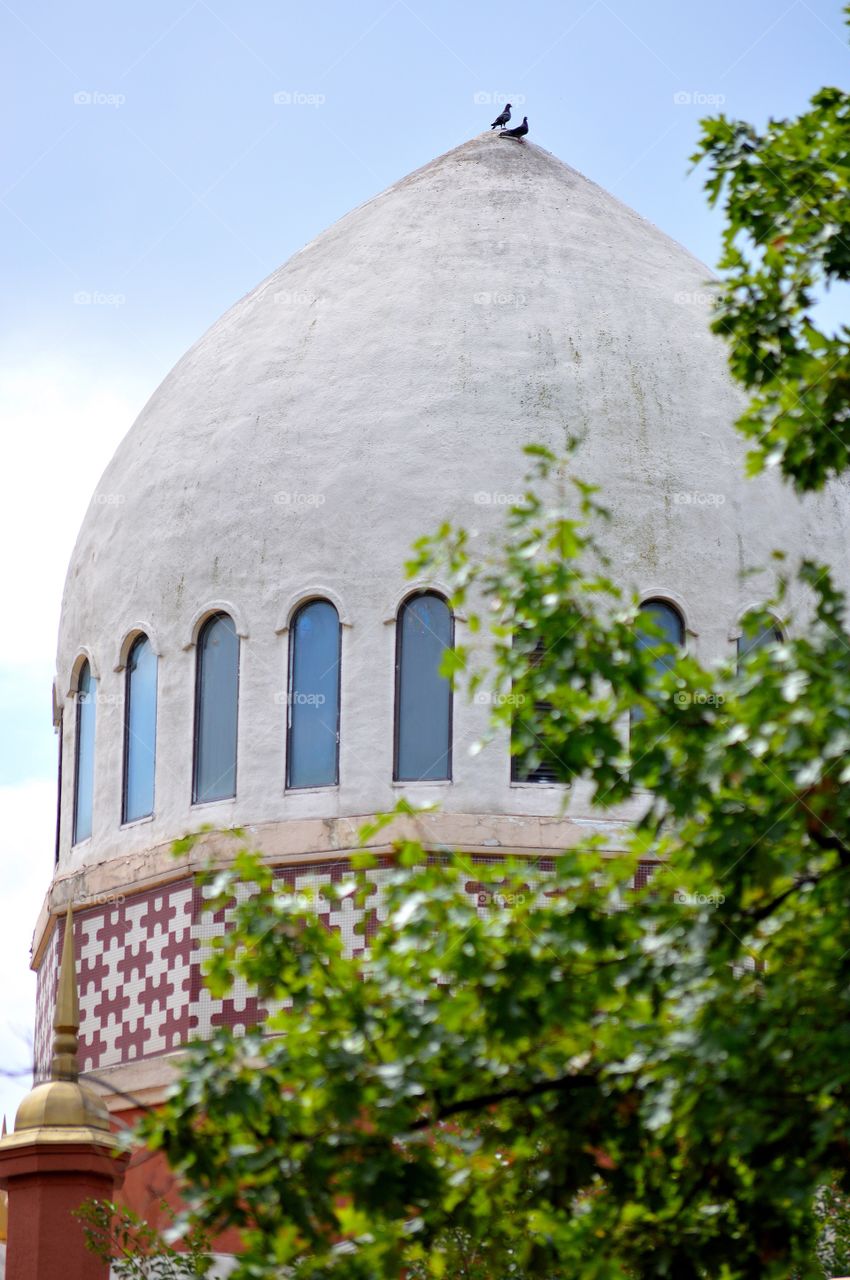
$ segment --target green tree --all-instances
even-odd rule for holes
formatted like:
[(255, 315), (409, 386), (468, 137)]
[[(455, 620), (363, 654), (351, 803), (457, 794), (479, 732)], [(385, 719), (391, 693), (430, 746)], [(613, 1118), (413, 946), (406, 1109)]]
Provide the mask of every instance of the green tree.
[[(536, 732), (567, 780), (585, 779), (601, 808), (643, 796), (644, 816), (623, 831), (620, 857), (590, 840), (564, 853), (550, 870), (517, 859), (487, 868), (460, 854), (429, 858), (407, 805), (384, 821), (401, 826), (382, 886), (388, 913), (365, 962), (347, 958), (337, 938), (247, 850), (211, 886), (213, 908), (232, 904), (239, 879), (254, 883), (212, 959), (208, 981), (218, 995), (240, 974), (282, 1009), (270, 1022), (283, 1036), (219, 1034), (190, 1051), (176, 1094), (145, 1130), (186, 1179), (205, 1229), (236, 1224), (248, 1249), (238, 1274), (361, 1277), (461, 1274), (452, 1258), (462, 1244), (489, 1276), (776, 1276), (821, 1274), (814, 1257), (816, 1191), (846, 1166), (850, 1072), (850, 851), (844, 841), (850, 772), (850, 644), (842, 628), (843, 603), (820, 566), (804, 565), (814, 619), (803, 637), (752, 654), (741, 671), (708, 672), (686, 656), (661, 675), (653, 662), (664, 642), (645, 648), (635, 640), (634, 610), (607, 578), (589, 526), (601, 517), (593, 494), (539, 450), (528, 499), (511, 513), (506, 544), (471, 560), (463, 531), (444, 530), (421, 546), (414, 572), (437, 557), (474, 629), (490, 630), (492, 642), (452, 658), (495, 691), (494, 715), (509, 725), (519, 708), (534, 707)], [(364, 853), (347, 883), (328, 894), (351, 894), (364, 905), (374, 893), (375, 859)], [(628, 892), (637, 864), (650, 856), (661, 865), (646, 892)], [(542, 638), (543, 660), (527, 661)], [(626, 735), (629, 711), (642, 711)]]
[[(363, 832), (364, 844), (384, 828), (393, 845), (388, 867), (360, 854), (346, 883), (323, 891), (368, 906), (379, 882), (387, 913), (363, 961), (346, 957), (339, 941), (247, 846), (209, 886), (211, 908), (232, 907), (234, 927), (216, 946), (207, 979), (216, 996), (244, 977), (277, 1009), (268, 1029), (192, 1045), (171, 1101), (143, 1123), (143, 1137), (185, 1178), (196, 1222), (207, 1232), (236, 1225), (246, 1242), (237, 1277), (375, 1279), (408, 1276), (606, 1280), (631, 1277), (818, 1277), (839, 1259), (850, 1174), (850, 644), (843, 600), (824, 565), (779, 566), (776, 607), (793, 572), (807, 589), (812, 621), (796, 638), (750, 653), (740, 668), (712, 669), (635, 636), (636, 603), (616, 590), (595, 535), (605, 516), (594, 492), (573, 475), (571, 462), (533, 449), (527, 495), (509, 514), (504, 539), (481, 552), (463, 530), (447, 526), (418, 546), (412, 572), (440, 572), (468, 619), (473, 642), (448, 660), (457, 681), (492, 694), (494, 721), (529, 767), (545, 760), (566, 783), (587, 788), (600, 813), (629, 800), (638, 818), (621, 823), (618, 854), (588, 838), (546, 866), (516, 858), (491, 866), (457, 853), (431, 854), (408, 804)], [(741, 424), (761, 463), (776, 462), (799, 489), (815, 487), (847, 468), (847, 332), (832, 339), (817, 331), (810, 311), (817, 283), (846, 278), (847, 98), (825, 89), (799, 121), (771, 123), (763, 135), (727, 120), (706, 121), (700, 154), (710, 161), (709, 194), (727, 199), (725, 290), (715, 325), (729, 339), (733, 371), (754, 396)], [(650, 859), (657, 868), (646, 889), (631, 889), (637, 865)]]
[(819, 1223), (817, 1254), (826, 1275), (832, 1277), (847, 1276), (850, 1271), (850, 1199), (836, 1183), (823, 1189), (818, 1199), (816, 1210)]
[(799, 490), (820, 489), (827, 479), (845, 472), (850, 458), (850, 330), (844, 325), (833, 335), (818, 325), (816, 302), (820, 291), (850, 279), (850, 94), (829, 86), (813, 96), (810, 110), (791, 120), (771, 120), (761, 134), (748, 123), (719, 117), (703, 122), (703, 136), (694, 159), (711, 165), (707, 187), (712, 204), (724, 203), (725, 222), (722, 287), (714, 329), (729, 341), (732, 372), (752, 396), (738, 426), (752, 442), (751, 469), (779, 464), (785, 477)]
[(92, 1200), (85, 1203), (76, 1214), (85, 1229), (87, 1247), (98, 1256), (111, 1264), (111, 1273), (115, 1280), (188, 1280), (209, 1275), (213, 1264), (208, 1239), (199, 1226), (190, 1227), (184, 1234), (176, 1225), (176, 1216), (166, 1203), (160, 1203), (160, 1211), (171, 1219), (171, 1230), (183, 1244), (182, 1250), (166, 1242), (158, 1231), (132, 1211), (111, 1201)]

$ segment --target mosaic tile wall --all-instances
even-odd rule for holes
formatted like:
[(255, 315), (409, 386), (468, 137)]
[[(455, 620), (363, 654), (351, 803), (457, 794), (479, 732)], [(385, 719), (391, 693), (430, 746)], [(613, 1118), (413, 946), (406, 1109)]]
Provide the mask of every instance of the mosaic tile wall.
[[(80, 1011), (80, 1065), (87, 1073), (172, 1051), (190, 1038), (207, 1036), (221, 1024), (241, 1030), (262, 1020), (265, 1011), (244, 983), (237, 983), (227, 999), (213, 999), (201, 981), (202, 964), (210, 949), (210, 940), (226, 928), (228, 912), (203, 912), (203, 889), (189, 879), (77, 910), (74, 917)], [(382, 915), (380, 884), (388, 872), (380, 867), (374, 871), (375, 897), (365, 908), (357, 908), (349, 897), (336, 904), (317, 897), (321, 886), (344, 879), (349, 873), (345, 860), (282, 868), (277, 875), (292, 889), (318, 903), (319, 913), (328, 928), (341, 934), (348, 954), (360, 954)], [(49, 1073), (59, 953), (65, 925), (61, 917), (45, 949), (38, 975), (34, 1055), (36, 1079), (44, 1079)], [(479, 911), (488, 911), (489, 896), (478, 881), (469, 879), (466, 892), (478, 897)], [(634, 885), (644, 887), (651, 873), (652, 864), (640, 867)], [(498, 865), (500, 856), (473, 858), (475, 865)], [(552, 863), (542, 859), (540, 869), (548, 869)], [(354, 931), (365, 920), (364, 932)]]

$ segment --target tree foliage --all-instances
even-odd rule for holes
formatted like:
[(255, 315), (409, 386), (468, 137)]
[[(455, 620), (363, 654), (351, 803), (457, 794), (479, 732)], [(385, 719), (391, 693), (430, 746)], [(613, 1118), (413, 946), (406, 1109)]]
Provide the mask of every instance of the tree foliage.
[[(511, 512), (506, 545), (472, 556), (465, 532), (446, 528), (419, 547), (415, 573), (427, 563), (451, 580), (478, 644), (452, 656), (478, 687), (492, 688), (495, 720), (507, 728), (530, 707), (534, 736), (513, 741), (530, 758), (544, 751), (565, 782), (588, 789), (600, 812), (631, 803), (637, 817), (617, 825), (614, 840), (586, 839), (545, 867), (517, 858), (486, 866), (460, 853), (429, 853), (407, 805), (385, 819), (394, 854), (381, 886), (387, 913), (365, 960), (346, 957), (340, 940), (247, 849), (212, 884), (212, 908), (231, 906), (235, 927), (219, 940), (207, 978), (218, 995), (240, 975), (281, 1008), (266, 1027), (283, 1035), (219, 1033), (190, 1051), (176, 1094), (145, 1130), (184, 1177), (204, 1229), (237, 1224), (248, 1246), (238, 1276), (365, 1277), (460, 1274), (458, 1256), (475, 1259), (468, 1275), (555, 1277), (817, 1275), (814, 1194), (847, 1167), (850, 1070), (850, 850), (845, 842), (850, 794), (850, 643), (844, 629), (844, 603), (824, 569), (808, 562), (800, 570), (812, 597), (812, 623), (799, 637), (752, 654), (741, 667), (710, 670), (636, 636), (635, 609), (606, 576), (591, 528), (600, 517), (594, 494), (543, 451), (537, 451), (527, 499)], [(374, 892), (375, 856), (363, 853), (345, 884), (323, 891), (367, 906)], [(646, 890), (629, 890), (639, 862), (660, 864)]]
[[(108, 1200), (90, 1200), (76, 1213), (85, 1230), (87, 1247), (111, 1266), (111, 1274), (115, 1280), (191, 1280), (209, 1275), (212, 1267), (209, 1241), (199, 1226), (190, 1226), (185, 1233), (174, 1232), (183, 1244), (182, 1250), (167, 1242), (158, 1231), (131, 1210)], [(159, 1209), (171, 1217), (173, 1233), (176, 1217), (164, 1202)]]
[(845, 324), (834, 335), (819, 325), (816, 305), (819, 291), (850, 280), (850, 94), (829, 86), (812, 97), (810, 110), (791, 120), (770, 120), (762, 133), (748, 123), (720, 116), (703, 122), (703, 135), (694, 159), (711, 165), (707, 187), (712, 204), (723, 202), (725, 215), (724, 252), (720, 265), (724, 275), (714, 330), (729, 341), (732, 373), (752, 397), (738, 425), (754, 445), (750, 457), (753, 470), (779, 463), (786, 478), (801, 491), (821, 488), (827, 479), (845, 472), (850, 454), (850, 331)]
[[(782, 613), (788, 576), (797, 575), (807, 597), (808, 625), (733, 664), (708, 668), (671, 650), (614, 585), (596, 536), (605, 515), (593, 490), (573, 475), (573, 463), (534, 449), (526, 496), (509, 514), (503, 539), (483, 549), (468, 532), (448, 525), (418, 545), (410, 571), (448, 579), (471, 638), (447, 659), (456, 684), (492, 701), (493, 735), (531, 766), (543, 762), (595, 807), (609, 834), (582, 839), (550, 863), (510, 856), (497, 865), (429, 845), (407, 803), (363, 831), (363, 844), (382, 836), (392, 850), (384, 864), (364, 851), (345, 882), (321, 891), (369, 910), (379, 879), (385, 915), (357, 960), (247, 844), (210, 884), (211, 908), (231, 910), (233, 926), (216, 945), (207, 979), (215, 996), (244, 978), (277, 1010), (264, 1028), (191, 1046), (171, 1101), (143, 1124), (143, 1137), (184, 1177), (196, 1224), (210, 1232), (236, 1225), (246, 1243), (236, 1276), (356, 1280), (440, 1277), (608, 1280), (638, 1276), (740, 1280), (818, 1276), (843, 1258), (850, 1173), (850, 657), (845, 601), (824, 564), (778, 565), (774, 609)], [(797, 121), (771, 122), (764, 134), (722, 118), (706, 123), (700, 155), (711, 163), (710, 197), (726, 197), (725, 287), (715, 328), (729, 339), (733, 372), (753, 397), (741, 424), (759, 465), (774, 461), (799, 489), (816, 488), (848, 466), (849, 333), (821, 334), (811, 314), (816, 286), (848, 277), (847, 95), (825, 89)], [(634, 888), (639, 865), (657, 868), (646, 886)]]

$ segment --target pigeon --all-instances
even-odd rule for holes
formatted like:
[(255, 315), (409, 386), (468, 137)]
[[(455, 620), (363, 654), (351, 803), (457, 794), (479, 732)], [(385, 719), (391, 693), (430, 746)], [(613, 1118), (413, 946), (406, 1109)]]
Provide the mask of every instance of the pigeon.
[(511, 104), (507, 103), (504, 109), (491, 124), (491, 130), (498, 127), (500, 128), (508, 124), (511, 118)]
[(521, 125), (513, 129), (507, 130), (502, 130), (499, 135), (501, 137), (509, 137), (521, 141), (528, 132), (528, 124), (527, 117), (524, 117)]

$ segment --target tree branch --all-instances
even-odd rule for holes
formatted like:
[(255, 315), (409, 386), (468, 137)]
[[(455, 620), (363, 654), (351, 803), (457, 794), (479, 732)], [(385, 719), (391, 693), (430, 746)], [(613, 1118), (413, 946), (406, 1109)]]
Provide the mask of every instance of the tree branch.
[(850, 864), (850, 847), (834, 833), (827, 834), (815, 828), (807, 827), (808, 833), (813, 842), (821, 849), (838, 852), (841, 864), (841, 869), (847, 869)]
[(592, 1086), (598, 1084), (598, 1073), (579, 1075), (568, 1075), (551, 1079), (542, 1080), (524, 1088), (518, 1087), (482, 1094), (472, 1098), (459, 1100), (438, 1106), (434, 1114), (422, 1117), (411, 1125), (408, 1131), (420, 1131), (458, 1115), (483, 1110), (506, 1101), (524, 1101), (548, 1092), (559, 1091)]
[[(760, 922), (770, 915), (789, 898), (806, 886), (815, 886), (823, 883), (834, 876), (849, 871), (850, 867), (842, 860), (839, 865), (819, 875), (810, 875), (804, 876), (797, 880), (788, 888), (762, 907), (750, 909), (741, 913), (754, 922)], [(821, 847), (835, 848), (831, 837), (823, 837), (828, 842)], [(816, 839), (814, 843), (821, 843)]]

